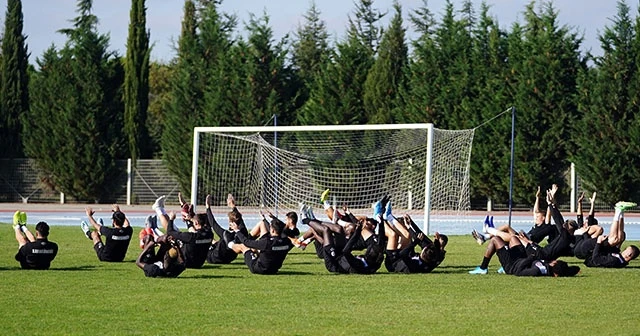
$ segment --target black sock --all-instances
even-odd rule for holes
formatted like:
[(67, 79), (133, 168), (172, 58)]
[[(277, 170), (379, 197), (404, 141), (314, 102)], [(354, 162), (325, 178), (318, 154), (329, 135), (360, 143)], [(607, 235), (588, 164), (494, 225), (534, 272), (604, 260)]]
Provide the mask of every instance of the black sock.
[(490, 261), (490, 258), (486, 257), (483, 257), (483, 260), (480, 266), (481, 269), (487, 269)]

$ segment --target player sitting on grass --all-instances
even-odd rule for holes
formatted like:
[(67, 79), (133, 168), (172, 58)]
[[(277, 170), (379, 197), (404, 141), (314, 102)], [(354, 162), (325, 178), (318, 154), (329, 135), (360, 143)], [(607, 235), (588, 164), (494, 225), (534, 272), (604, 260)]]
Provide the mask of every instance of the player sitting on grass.
[[(575, 276), (581, 269), (577, 266), (570, 266), (564, 261), (556, 259), (550, 261), (537, 259), (535, 256), (528, 255), (526, 250), (521, 241), (517, 236), (512, 236), (508, 243), (503, 240), (500, 236), (496, 235), (490, 239), (484, 255), (485, 260), (490, 260), (493, 254), (497, 254), (501, 264), (506, 274), (521, 276)], [(482, 272), (477, 269), (483, 270), (479, 267), (475, 270), (468, 273), (473, 274), (488, 274), (485, 267)]]
[(233, 197), (230, 193), (227, 198), (227, 205), (233, 208), (228, 214), (228, 230), (223, 229), (216, 220), (211, 209), (211, 196), (207, 195), (205, 200), (206, 212), (209, 222), (214, 232), (218, 235), (219, 239), (213, 242), (208, 251), (207, 256), (207, 262), (214, 264), (229, 264), (237, 258), (238, 252), (232, 249), (227, 245), (234, 242), (237, 232), (242, 232), (246, 236), (248, 232), (242, 218), (242, 216), (237, 209), (233, 200)]
[[(344, 229), (341, 225), (330, 222), (322, 222), (316, 219), (313, 213), (312, 208), (306, 205), (302, 204), (300, 210), (303, 223), (309, 225), (316, 241), (322, 244), (323, 254), (326, 269), (330, 272), (348, 274), (346, 273), (373, 274), (380, 268), (384, 259), (383, 244), (373, 245), (365, 250), (364, 255), (354, 256), (352, 253), (353, 247), (360, 235), (363, 226), (362, 221), (356, 224), (355, 232), (347, 240), (345, 234)], [(383, 231), (380, 235), (384, 236)]]
[[(555, 228), (558, 233), (555, 239), (543, 247), (529, 239), (526, 234), (522, 231), (518, 234), (508, 225), (504, 225), (496, 229), (492, 228), (493, 224), (491, 219), (489, 225), (485, 224), (484, 232), (487, 232), (492, 235), (499, 235), (503, 241), (508, 242), (515, 236), (520, 240), (529, 255), (541, 260), (553, 260), (563, 256), (573, 256), (573, 247), (578, 237), (574, 236), (574, 231), (578, 224), (572, 220), (565, 221), (562, 215), (558, 209), (555, 200), (555, 192), (558, 188), (552, 189), (547, 192), (548, 210), (552, 217), (555, 224)], [(488, 266), (484, 260), (481, 268)]]
[[(291, 240), (294, 245), (300, 245), (298, 238), (300, 232), (297, 226), (298, 216), (296, 212), (287, 212), (285, 216), (283, 235), (287, 237)], [(251, 237), (257, 238), (263, 235), (269, 231), (269, 223), (278, 218), (270, 212), (264, 213), (261, 210), (260, 213), (263, 219), (259, 221), (252, 229), (250, 233)]]
[[(349, 239), (355, 231), (356, 223), (362, 223), (361, 233), (356, 235), (356, 241), (351, 250), (365, 250), (379, 243), (379, 235), (375, 233), (378, 223), (375, 219), (365, 216), (352, 214), (347, 205), (342, 205), (343, 213), (341, 213), (330, 204), (328, 200), (329, 192), (329, 188), (321, 194), (321, 201), (324, 205), (325, 212), (331, 222), (339, 224), (343, 227), (346, 239)], [(321, 243), (314, 239), (314, 233), (310, 230), (302, 235), (294, 244), (302, 249), (313, 240), (315, 247), (316, 254), (320, 259), (324, 259), (323, 252), (324, 250)], [(386, 239), (383, 235), (382, 239)]]
[(531, 241), (527, 239), (520, 239), (512, 230), (502, 231), (486, 226), (485, 230), (491, 238), (484, 254), (482, 264), (468, 273), (472, 274), (487, 274), (489, 262), (494, 254), (498, 255), (504, 273), (519, 276), (572, 276), (578, 273), (580, 269), (576, 266), (568, 266), (566, 262), (555, 259), (571, 241), (571, 224), (567, 225), (558, 211), (555, 207), (555, 192), (558, 188), (553, 188), (547, 191), (547, 201), (551, 209), (556, 225), (561, 231), (559, 236), (543, 249), (527, 251), (526, 245)]
[[(136, 265), (143, 270), (146, 277), (170, 277), (174, 278), (180, 275), (185, 269), (185, 265), (181, 250), (172, 236), (163, 235), (154, 240), (153, 236), (150, 235), (145, 238), (145, 245), (142, 251), (136, 261)], [(157, 252), (155, 247), (158, 247)]]
[[(387, 221), (384, 222), (387, 239), (385, 266), (389, 272), (402, 273), (429, 273), (438, 266), (444, 260), (446, 253), (445, 248), (449, 238), (436, 232), (433, 241), (426, 236), (411, 219), (408, 214), (401, 218), (392, 220), (392, 216), (387, 216)], [(416, 253), (415, 248), (416, 244), (421, 247), (420, 253)], [(389, 209), (386, 213), (390, 214)]]
[(536, 193), (536, 198), (533, 209), (533, 218), (534, 224), (530, 230), (525, 234), (533, 243), (539, 244), (546, 236), (548, 244), (552, 242), (558, 234), (558, 232), (555, 227), (551, 224), (551, 215), (548, 206), (546, 212), (540, 209), (540, 200), (545, 198), (541, 193), (541, 189), (538, 185)]
[(185, 209), (181, 194), (179, 194), (179, 199), (183, 205), (182, 210), (183, 219), (187, 224), (188, 230), (182, 233), (176, 226), (173, 219), (167, 217), (164, 204), (165, 200), (165, 196), (159, 197), (155, 202), (152, 207), (165, 230), (166, 234), (172, 237), (179, 244), (186, 268), (201, 268), (206, 260), (208, 251), (213, 239), (213, 233), (208, 223), (206, 214), (191, 214), (190, 211)]
[(57, 244), (48, 240), (49, 231), (50, 229), (48, 224), (44, 222), (37, 223), (35, 227), (36, 237), (27, 229), (27, 217), (26, 212), (16, 211), (13, 217), (13, 225), (16, 239), (19, 245), (19, 249), (15, 256), (15, 260), (19, 262), (22, 269), (33, 269), (42, 270), (49, 269), (51, 263), (56, 257), (58, 250)]
[[(584, 264), (588, 267), (619, 268), (627, 266), (630, 261), (638, 257), (640, 251), (637, 246), (631, 245), (621, 251), (621, 247), (626, 238), (626, 234), (624, 230), (624, 212), (629, 209), (634, 207), (638, 204), (631, 202), (624, 202), (620, 201), (615, 206), (615, 211), (609, 233), (608, 235), (601, 235), (594, 237), (590, 231), (598, 226), (590, 226), (582, 235), (582, 239), (575, 245), (575, 256), (581, 259), (585, 259)], [(596, 232), (603, 231), (595, 229)]]
[[(119, 262), (123, 261), (126, 255), (133, 232), (133, 230), (128, 220), (117, 204), (114, 204), (112, 208), (112, 227), (107, 227), (97, 223), (93, 216), (95, 213), (91, 207), (84, 208), (89, 221), (94, 230), (92, 231), (90, 226), (83, 220), (81, 224), (81, 228), (88, 239), (92, 240), (94, 249), (100, 261), (113, 262)], [(105, 237), (105, 242), (101, 241), (103, 236)]]
[(282, 234), (286, 225), (276, 218), (272, 220), (269, 226), (269, 232), (254, 240), (249, 237), (241, 231), (236, 232), (236, 239), (239, 243), (229, 243), (229, 247), (235, 251), (244, 255), (244, 260), (250, 271), (255, 274), (276, 274), (282, 266), (282, 265), (293, 245), (290, 239)]

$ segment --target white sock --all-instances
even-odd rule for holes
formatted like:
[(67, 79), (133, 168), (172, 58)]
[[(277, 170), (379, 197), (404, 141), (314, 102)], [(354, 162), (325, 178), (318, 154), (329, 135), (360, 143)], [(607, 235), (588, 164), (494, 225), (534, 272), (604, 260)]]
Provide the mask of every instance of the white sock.
[(22, 232), (25, 233), (29, 230), (27, 229), (26, 225), (20, 225), (20, 227), (19, 227)]
[(486, 228), (486, 233), (491, 234), (489, 235), (494, 235), (494, 236), (498, 234), (499, 231), (495, 228), (489, 227)]
[(331, 206), (331, 205), (329, 201), (325, 201), (324, 204), (324, 210), (326, 210), (330, 208)]
[(158, 229), (159, 228), (155, 228), (153, 229), (152, 230), (154, 235), (154, 239), (155, 238), (159, 237), (165, 234)]
[(395, 218), (392, 213), (391, 213), (387, 215), (386, 218), (389, 223), (393, 223), (395, 219)]
[(155, 209), (156, 214), (159, 216), (163, 216), (167, 215), (167, 213), (165, 209), (163, 208), (165, 207), (159, 207)]
[(338, 224), (344, 227), (351, 223), (340, 219), (337, 221), (337, 225)]
[(623, 212), (619, 209), (615, 209), (615, 212), (613, 217), (613, 221), (619, 221), (620, 218), (623, 217)]

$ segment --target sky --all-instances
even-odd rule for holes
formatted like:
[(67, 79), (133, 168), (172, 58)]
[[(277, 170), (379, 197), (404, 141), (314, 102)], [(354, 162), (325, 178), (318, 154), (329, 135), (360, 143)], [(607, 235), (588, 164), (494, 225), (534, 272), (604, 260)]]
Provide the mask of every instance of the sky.
[[(75, 0), (22, 0), (24, 20), (23, 32), (27, 37), (28, 48), (31, 54), (29, 61), (33, 63), (52, 44), (61, 49), (67, 38), (56, 30), (72, 27), (70, 20), (77, 16)], [(617, 11), (617, 0), (556, 0), (552, 2), (559, 13), (559, 21), (561, 25), (566, 25), (584, 36), (582, 51), (590, 51), (598, 56), (602, 53), (598, 37), (605, 27), (612, 25), (612, 19)], [(303, 16), (310, 6), (311, 0), (225, 0), (221, 8), (224, 12), (237, 14), (242, 28), (248, 20), (251, 13), (260, 16), (266, 11), (276, 40), (288, 33), (293, 33), (304, 21)], [(174, 46), (179, 36), (183, 11), (184, 0), (147, 0), (147, 26), (151, 34), (150, 40), (154, 45), (151, 57), (154, 61), (170, 61), (175, 55)], [(126, 52), (126, 46), (131, 0), (94, 0), (92, 13), (98, 17), (99, 23), (98, 29), (100, 33), (109, 34), (111, 49), (124, 56)], [(349, 17), (355, 9), (354, 0), (316, 0), (316, 4), (333, 40), (342, 39)], [(530, 0), (484, 0), (491, 7), (490, 15), (496, 18), (501, 28), (508, 30), (514, 22), (523, 22), (523, 11)], [(412, 31), (407, 18), (409, 12), (421, 6), (423, 0), (400, 0), (405, 18), (405, 25), (410, 36)], [(385, 24), (391, 17), (393, 0), (374, 0), (374, 7), (390, 13), (382, 20)], [(428, 6), (438, 19), (444, 11), (445, 0), (429, 0)], [(4, 28), (7, 0), (0, 0), (0, 22)], [(637, 16), (637, 1), (628, 0), (632, 16)], [(462, 0), (452, 0), (456, 10), (460, 10)], [(473, 0), (474, 8), (479, 11), (481, 2)]]

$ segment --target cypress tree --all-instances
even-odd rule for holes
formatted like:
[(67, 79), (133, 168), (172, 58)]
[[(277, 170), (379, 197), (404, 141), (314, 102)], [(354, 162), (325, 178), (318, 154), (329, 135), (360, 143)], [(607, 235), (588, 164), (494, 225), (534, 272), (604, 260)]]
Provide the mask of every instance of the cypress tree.
[(0, 133), (0, 157), (6, 158), (23, 156), (23, 147), (21, 139), (21, 120), (29, 110), (29, 93), (28, 54), (25, 35), (23, 35), (23, 20), (22, 5), (20, 0), (8, 0), (5, 18), (4, 35), (2, 41), (2, 50), (0, 84)]
[(164, 128), (166, 111), (171, 101), (171, 92), (170, 79), (172, 76), (175, 64), (169, 63), (151, 62), (149, 69), (149, 103), (147, 113), (146, 127), (149, 131), (149, 141), (150, 151), (153, 158), (161, 157), (162, 153), (160, 145)]
[(233, 63), (237, 60), (230, 59), (230, 50), (234, 42), (231, 35), (237, 24), (237, 17), (224, 15), (220, 12), (216, 2), (210, 2), (200, 9), (199, 38), (202, 50), (203, 65), (207, 80), (205, 84), (203, 116), (202, 125), (223, 126), (235, 125), (232, 121), (237, 111), (228, 100), (236, 98), (237, 91), (231, 89), (229, 74), (238, 70), (229, 68), (239, 66)]
[(193, 128), (198, 122), (198, 118), (202, 112), (202, 100), (204, 88), (202, 84), (204, 77), (200, 50), (197, 33), (197, 16), (196, 7), (193, 1), (187, 0), (185, 3), (181, 34), (178, 41), (177, 60), (171, 80), (171, 101), (165, 115), (165, 127), (163, 136), (161, 141), (163, 156), (168, 168), (174, 175), (178, 181), (184, 194), (189, 194), (190, 189)]
[(149, 40), (149, 32), (146, 28), (146, 13), (145, 0), (132, 0), (130, 14), (129, 33), (128, 37), (125, 64), (124, 103), (124, 131), (128, 138), (129, 151), (134, 167), (138, 158), (150, 158), (152, 153), (147, 125), (147, 111), (149, 103), (149, 59), (150, 55)]

